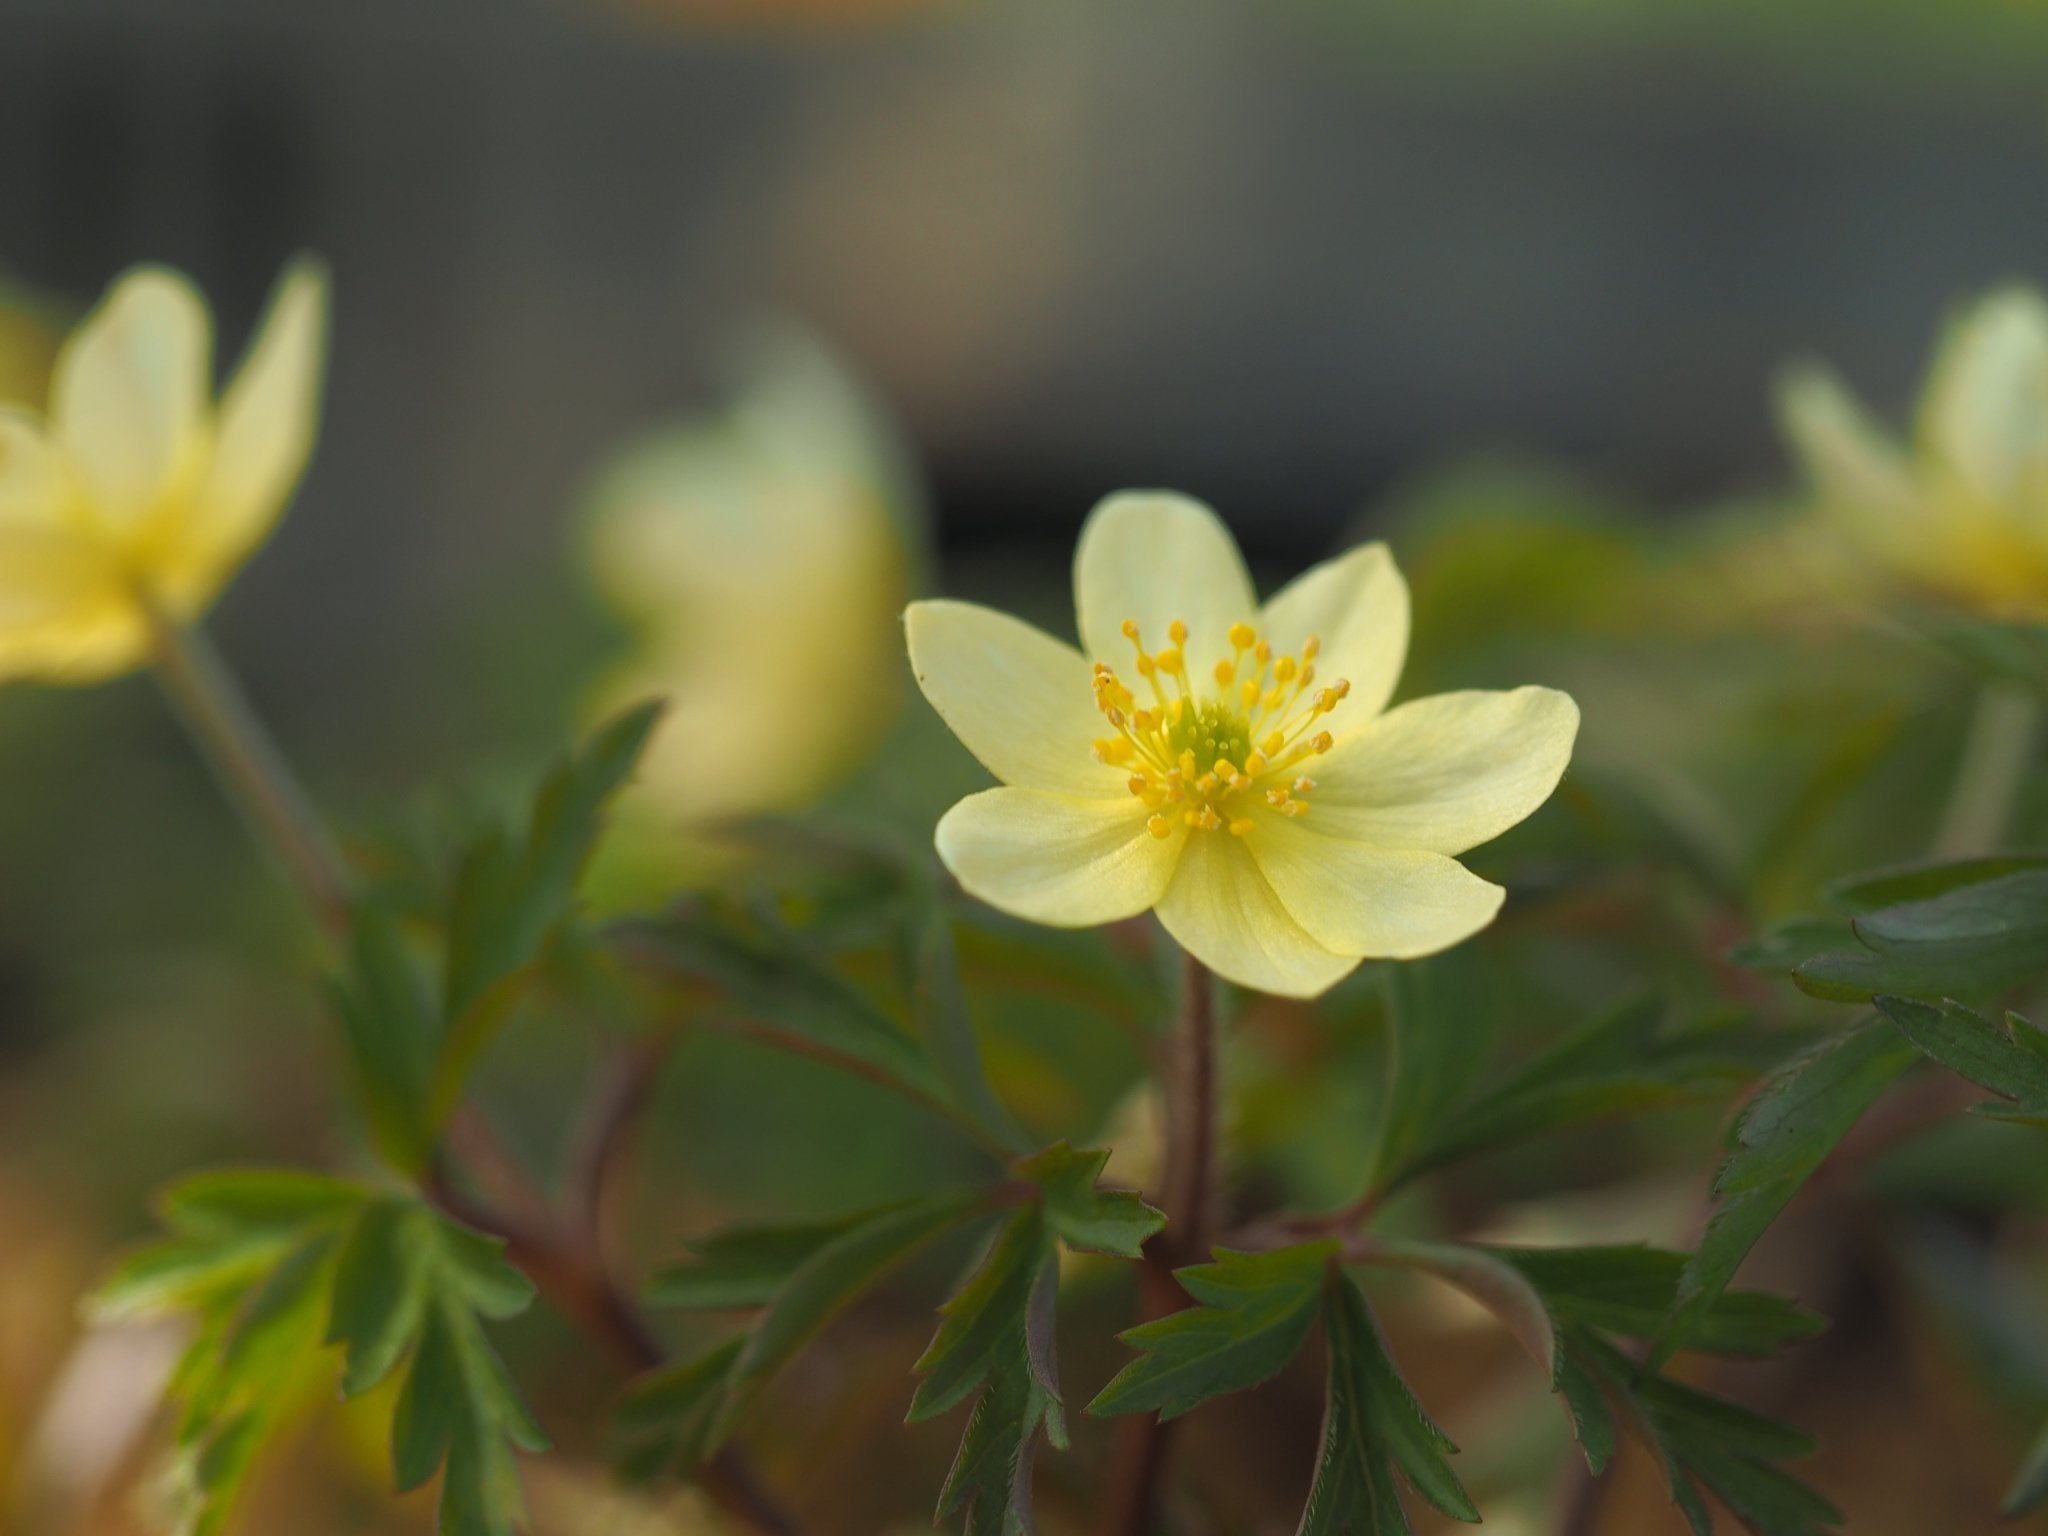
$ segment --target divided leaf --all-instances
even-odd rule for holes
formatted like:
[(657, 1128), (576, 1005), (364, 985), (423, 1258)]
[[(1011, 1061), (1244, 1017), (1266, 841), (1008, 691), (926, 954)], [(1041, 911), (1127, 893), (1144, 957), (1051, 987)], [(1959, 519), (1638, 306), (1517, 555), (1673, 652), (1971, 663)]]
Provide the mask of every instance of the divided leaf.
[(1684, 1270), (1672, 1312), (1652, 1351), (1652, 1364), (1660, 1363), (1691, 1339), (1756, 1241), (1847, 1132), (1915, 1059), (1915, 1051), (1881, 1022), (1873, 1019), (1823, 1042), (1778, 1070), (1756, 1093), (1737, 1120), (1734, 1149), (1717, 1172), (1713, 1188), (1718, 1202), (1697, 1252)]
[(1110, 1156), (1108, 1149), (1077, 1151), (1064, 1140), (1012, 1166), (1016, 1175), (1038, 1186), (1046, 1224), (1052, 1234), (1072, 1248), (1130, 1259), (1140, 1259), (1144, 1242), (1166, 1225), (1166, 1217), (1132, 1191), (1097, 1188), (1097, 1182)]
[[(1826, 951), (1801, 962), (1792, 974), (1803, 991), (1831, 1001), (1864, 1001), (1881, 994), (1934, 998), (1991, 996), (2048, 968), (2048, 871), (2038, 859), (2012, 857), (1962, 861), (1859, 876), (1836, 888), (1839, 899), (1859, 910), (1850, 923), (1861, 949)], [(1873, 900), (1906, 895), (1912, 898), (1878, 906), (1866, 905)]]
[(1473, 1524), (1481, 1518), (1446, 1458), (1457, 1449), (1420, 1408), (1391, 1358), (1361, 1291), (1350, 1277), (1331, 1269), (1321, 1305), (1328, 1345), (1328, 1386), (1320, 1450), (1299, 1536), (1411, 1536), (1412, 1528), (1394, 1477), (1395, 1468), (1415, 1491), (1446, 1516)]
[(2029, 1021), (2009, 1013), (2002, 1027), (1952, 999), (1935, 1004), (1899, 997), (1879, 996), (1875, 1006), (1918, 1051), (1967, 1079), (2011, 1102), (2011, 1110), (2004, 1105), (1987, 1106), (1994, 1114), (2009, 1115), (2016, 1109), (2020, 1118), (2048, 1117), (2048, 1042)]
[(1124, 1332), (1120, 1338), (1143, 1352), (1106, 1385), (1086, 1411), (1098, 1415), (1153, 1411), (1173, 1419), (1210, 1398), (1249, 1388), (1275, 1375), (1298, 1353), (1322, 1306), (1325, 1275), (1339, 1248), (1335, 1241), (1326, 1240), (1260, 1253), (1216, 1249), (1213, 1262), (1176, 1271), (1176, 1279), (1199, 1304)]

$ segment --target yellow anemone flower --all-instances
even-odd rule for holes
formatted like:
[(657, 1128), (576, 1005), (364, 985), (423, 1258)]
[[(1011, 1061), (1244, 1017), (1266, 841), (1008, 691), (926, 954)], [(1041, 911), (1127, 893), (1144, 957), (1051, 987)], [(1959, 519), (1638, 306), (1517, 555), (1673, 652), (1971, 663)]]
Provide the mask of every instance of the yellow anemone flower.
[(1175, 494), (1126, 492), (1099, 504), (1081, 534), (1074, 574), (1082, 653), (1005, 614), (952, 600), (914, 603), (906, 613), (911, 666), (926, 696), (958, 737), (1006, 785), (962, 800), (939, 822), (939, 855), (968, 892), (1012, 914), (1058, 927), (1095, 925), (1153, 910), (1175, 940), (1216, 973), (1251, 988), (1291, 996), (1317, 996), (1368, 957), (1412, 958), (1448, 948), (1487, 925), (1505, 892), (1468, 872), (1453, 857), (1519, 823), (1550, 795), (1567, 765), (1579, 718), (1573, 700), (1550, 688), (1444, 693), (1388, 710), (1410, 633), (1407, 589), (1384, 544), (1363, 545), (1313, 568), (1260, 606), (1233, 538), (1207, 506)]
[(890, 425), (844, 365), (803, 331), (779, 328), (758, 336), (746, 389), (725, 416), (658, 433), (626, 450), (605, 470), (591, 497), (591, 571), (601, 598), (635, 631), (632, 651), (593, 692), (600, 714), (657, 694), (668, 705), (620, 811), (652, 823), (661, 835), (644, 839), (650, 878), (677, 853), (707, 873), (722, 860), (692, 838), (710, 825), (750, 815), (798, 810), (815, 802), (871, 754), (898, 714), (902, 689), (899, 618), (908, 590), (921, 497)]
[(1910, 450), (1893, 443), (1832, 373), (1810, 366), (1793, 371), (1781, 392), (1781, 420), (1817, 488), (1819, 511), (1847, 546), (1878, 573), (1993, 613), (2037, 616), (2048, 612), (2048, 305), (2033, 291), (2011, 287), (1982, 299), (1955, 322), (1940, 349), (1921, 399)]
[(140, 268), (122, 277), (65, 342), (52, 368), (47, 415), (0, 405), (0, 677), (86, 683), (125, 671), (148, 660), (154, 623), (184, 623), (200, 615), (275, 523), (301, 475), (314, 435), (325, 333), (326, 281), (317, 265), (300, 261), (286, 271), (248, 355), (216, 406), (212, 398), (212, 327), (205, 301), (188, 280), (166, 269)]

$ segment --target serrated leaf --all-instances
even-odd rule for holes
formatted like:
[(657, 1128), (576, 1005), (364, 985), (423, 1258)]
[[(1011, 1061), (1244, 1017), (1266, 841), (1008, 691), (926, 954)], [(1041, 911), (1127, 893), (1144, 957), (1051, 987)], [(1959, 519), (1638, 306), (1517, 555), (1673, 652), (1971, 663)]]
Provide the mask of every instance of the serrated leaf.
[(1757, 1536), (1820, 1536), (1843, 1517), (1831, 1504), (1775, 1463), (1811, 1455), (1815, 1443), (1807, 1436), (1730, 1402), (1645, 1371), (1620, 1351), (1578, 1329), (1567, 1334), (1566, 1349), (1634, 1418), (1662, 1463), (1673, 1500), (1696, 1536), (1712, 1536), (1713, 1522), (1701, 1494), (1702, 1487), (1716, 1496)]
[(1370, 1161), (1370, 1187), (1382, 1188), (1396, 1172), (1410, 1166), (1419, 1147), (1452, 1117), (1449, 1112), (1465, 1098), (1483, 1071), (1499, 1016), (1498, 1002), (1473, 950), (1461, 950), (1386, 968), (1383, 977), (1387, 1016), (1387, 1068), (1377, 1144)]
[(1720, 1094), (1749, 1070), (1745, 1058), (1728, 1050), (1715, 1033), (1699, 1029), (1669, 1034), (1663, 1030), (1665, 1008), (1656, 997), (1639, 997), (1590, 1017), (1498, 1084), (1452, 1113), (1440, 1115), (1400, 1168), (1389, 1170), (1381, 1188), (1395, 1188), (1423, 1173), (1541, 1132), (1621, 1117)]
[(1889, 907), (1925, 901), (1970, 886), (1979, 885), (2014, 874), (2048, 869), (2048, 854), (1999, 854), (1956, 859), (1917, 862), (1862, 872), (1830, 883), (1824, 894), (1832, 909), (1853, 916), (1869, 914)]
[(2019, 871), (1949, 887), (1925, 898), (1872, 909), (1852, 918), (1852, 932), (1865, 949), (1822, 954), (1800, 965), (1793, 976), (1802, 989), (1829, 1000), (1861, 1001), (1880, 994), (1935, 998), (1992, 995), (2048, 968), (2048, 868), (2022, 867)]
[(1120, 1371), (1086, 1409), (1092, 1416), (1156, 1410), (1164, 1420), (1175, 1417), (1211, 1398), (1250, 1387), (1275, 1375), (1297, 1354), (1321, 1307), (1325, 1271), (1339, 1250), (1335, 1241), (1321, 1241), (1259, 1253), (1215, 1249), (1214, 1262), (1175, 1271), (1177, 1280), (1199, 1304), (1127, 1331), (1119, 1337), (1143, 1353)]
[(776, 1293), (733, 1362), (726, 1398), (713, 1429), (712, 1443), (721, 1443), (767, 1381), (853, 1302), (918, 1247), (985, 1208), (984, 1192), (971, 1189), (944, 1192), (882, 1208), (855, 1222), (800, 1264)]
[(430, 1130), (451, 1110), (469, 1069), (573, 907), (580, 878), (602, 826), (605, 805), (631, 775), (662, 708), (652, 702), (627, 711), (597, 729), (576, 752), (546, 777), (535, 799), (522, 839), (488, 836), (470, 850), (458, 872), (448, 911), (439, 1047), (427, 1107)]
[(717, 989), (723, 998), (711, 1017), (743, 1033), (883, 1076), (934, 1103), (948, 1103), (947, 1092), (929, 1055), (868, 994), (832, 967), (795, 932), (768, 914), (754, 913), (751, 922), (703, 901), (657, 921), (631, 925), (618, 931), (618, 942), (640, 961)]
[(461, 1296), (469, 1308), (489, 1319), (500, 1320), (518, 1316), (530, 1306), (536, 1295), (534, 1283), (505, 1257), (505, 1240), (476, 1230), (437, 1212), (428, 1212), (441, 1272), (445, 1285)]
[(117, 1266), (86, 1299), (85, 1306), (94, 1318), (105, 1321), (146, 1319), (202, 1308), (222, 1297), (239, 1293), (270, 1270), (288, 1245), (288, 1238), (261, 1234), (227, 1241), (203, 1239), (176, 1239), (154, 1243), (134, 1251)]
[(1456, 1448), (1422, 1411), (1391, 1359), (1361, 1292), (1349, 1276), (1331, 1273), (1323, 1304), (1329, 1359), (1325, 1416), (1314, 1478), (1299, 1530), (1300, 1536), (1411, 1536), (1412, 1528), (1393, 1478), (1396, 1466), (1412, 1488), (1445, 1515), (1474, 1524), (1481, 1518), (1446, 1459)]
[(1069, 1247), (1131, 1259), (1141, 1258), (1143, 1243), (1164, 1227), (1167, 1218), (1132, 1191), (1099, 1189), (1096, 1184), (1110, 1156), (1108, 1149), (1077, 1151), (1063, 1140), (1012, 1166), (1017, 1176), (1039, 1187), (1046, 1225)]
[(1880, 1020), (1870, 1020), (1809, 1050), (1774, 1073), (1751, 1099), (1736, 1123), (1735, 1148), (1717, 1172), (1714, 1189), (1718, 1201), (1696, 1254), (1685, 1268), (1672, 1314), (1653, 1347), (1652, 1364), (1659, 1364), (1690, 1339), (1756, 1241), (1856, 1121), (1912, 1063), (1917, 1053)]
[(922, 1377), (909, 1410), (908, 1422), (921, 1422), (951, 1409), (982, 1385), (1003, 1349), (1016, 1347), (1025, 1336), (1027, 1311), (1040, 1275), (1053, 1256), (1043, 1213), (1036, 1205), (1021, 1208), (1004, 1223), (983, 1260), (963, 1286), (940, 1307), (941, 1325), (913, 1370)]
[(1056, 1444), (1064, 1441), (1057, 1404), (1045, 1391), (1022, 1348), (1010, 1348), (994, 1357), (986, 1384), (970, 1416), (956, 1457), (943, 1486), (934, 1518), (940, 1522), (961, 1515), (963, 1536), (1029, 1536), (1032, 1526), (1031, 1484), (1033, 1452), (1041, 1425)]
[(351, 1398), (376, 1386), (391, 1373), (419, 1333), (428, 1296), (428, 1235), (422, 1229), (424, 1214), (414, 1201), (387, 1198), (364, 1207), (342, 1240), (336, 1266), (325, 1341), (344, 1350), (343, 1394)]
[(1880, 996), (1875, 1006), (1917, 1050), (1968, 1080), (2017, 1103), (2024, 1116), (2048, 1115), (2048, 1061), (2035, 1041), (2026, 1040), (2041, 1033), (2013, 1014), (2002, 1027), (1952, 999), (1933, 1004), (1911, 999)]
[(791, 1274), (823, 1246), (844, 1233), (860, 1218), (841, 1217), (817, 1222), (728, 1228), (692, 1242), (688, 1259), (657, 1272), (643, 1293), (650, 1306), (687, 1310), (722, 1310), (765, 1306)]
[[(1650, 1339), (1661, 1330), (1675, 1304), (1689, 1255), (1642, 1244), (1569, 1248), (1492, 1248), (1488, 1251), (1523, 1274), (1541, 1295), (1549, 1311), (1560, 1323), (1579, 1325), (1631, 1338)], [(1725, 1291), (1714, 1298), (1687, 1339), (1687, 1347), (1711, 1355), (1766, 1356), (1824, 1329), (1827, 1320), (1781, 1297), (1761, 1292)]]
[(315, 1222), (345, 1217), (360, 1207), (369, 1194), (364, 1185), (348, 1180), (289, 1170), (259, 1169), (209, 1170), (173, 1181), (160, 1192), (155, 1205), (166, 1228), (188, 1236), (210, 1238), (291, 1234)]
[(638, 1378), (622, 1397), (613, 1418), (614, 1433), (624, 1445), (615, 1463), (622, 1478), (631, 1483), (643, 1483), (665, 1475), (686, 1474), (705, 1456), (714, 1419), (731, 1368), (746, 1340), (740, 1333), (698, 1355)]

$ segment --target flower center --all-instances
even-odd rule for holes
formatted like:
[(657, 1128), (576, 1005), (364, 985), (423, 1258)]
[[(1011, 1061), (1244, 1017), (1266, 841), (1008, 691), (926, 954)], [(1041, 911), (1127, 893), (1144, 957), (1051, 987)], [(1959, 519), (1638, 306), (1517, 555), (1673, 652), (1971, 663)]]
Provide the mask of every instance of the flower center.
[(1251, 814), (1261, 801), (1277, 813), (1297, 818), (1306, 814), (1314, 780), (1295, 771), (1305, 759), (1330, 750), (1332, 734), (1312, 728), (1349, 695), (1349, 680), (1314, 686), (1318, 638), (1310, 635), (1298, 656), (1280, 654), (1248, 624), (1233, 625), (1227, 635), (1230, 653), (1206, 675), (1191, 677), (1185, 654), (1189, 628), (1178, 620), (1169, 626), (1169, 647), (1148, 652), (1136, 621), (1126, 619), (1121, 630), (1135, 649), (1135, 669), (1144, 700), (1105, 662), (1095, 662), (1093, 681), (1096, 704), (1116, 734), (1093, 742), (1095, 760), (1128, 770), (1128, 790), (1152, 809), (1148, 829), (1159, 839), (1171, 835), (1177, 821), (1193, 829), (1244, 835), (1255, 825)]

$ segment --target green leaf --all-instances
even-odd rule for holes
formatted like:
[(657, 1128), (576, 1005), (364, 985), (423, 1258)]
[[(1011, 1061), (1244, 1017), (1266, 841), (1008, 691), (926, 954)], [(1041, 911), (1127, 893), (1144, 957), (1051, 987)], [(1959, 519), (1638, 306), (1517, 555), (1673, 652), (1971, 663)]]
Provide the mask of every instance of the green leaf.
[(995, 1144), (1019, 1153), (1028, 1150), (1033, 1143), (990, 1087), (963, 985), (951, 911), (934, 893), (924, 891), (914, 937), (913, 1008), (918, 1027), (942, 1084), (954, 1105), (988, 1132)]
[(1199, 1304), (1124, 1332), (1120, 1338), (1143, 1352), (1108, 1383), (1086, 1410), (1097, 1415), (1157, 1411), (1163, 1419), (1176, 1417), (1208, 1399), (1250, 1387), (1275, 1375), (1297, 1354), (1321, 1307), (1325, 1273), (1338, 1251), (1338, 1244), (1327, 1240), (1257, 1254), (1216, 1249), (1213, 1263), (1176, 1270), (1176, 1279)]
[[(1646, 1340), (1658, 1335), (1676, 1302), (1688, 1258), (1687, 1254), (1638, 1244), (1573, 1248), (1493, 1248), (1486, 1250), (1527, 1277), (1558, 1322)], [(1823, 1330), (1827, 1320), (1778, 1296), (1760, 1292), (1724, 1291), (1713, 1297), (1687, 1337), (1687, 1347), (1704, 1353), (1740, 1356), (1767, 1356)]]
[(1384, 1097), (1378, 1119), (1379, 1137), (1371, 1162), (1370, 1188), (1382, 1188), (1413, 1162), (1416, 1152), (1451, 1116), (1450, 1111), (1464, 1100), (1484, 1068), (1500, 1012), (1486, 975), (1471, 950), (1462, 950), (1385, 968), (1383, 976), (1387, 1013), (1388, 1066)]
[(1543, 1132), (1641, 1113), (1668, 1105), (1719, 1096), (1750, 1070), (1745, 1056), (1732, 1050), (1719, 1031), (1703, 1028), (1667, 1032), (1663, 1004), (1656, 997), (1641, 997), (1596, 1015), (1568, 1032), (1508, 1078), (1453, 1113), (1442, 1114), (1418, 1139), (1406, 1163), (1390, 1171), (1382, 1187), (1393, 1188), (1427, 1171)]
[(425, 1169), (431, 1150), (428, 1110), (440, 1024), (427, 983), (396, 918), (368, 898), (355, 905), (346, 965), (329, 987), (348, 1044), (350, 1060), (372, 1136), (380, 1154), (397, 1170), (413, 1177)]
[(1852, 920), (1853, 933), (1866, 949), (1819, 955), (1799, 966), (1794, 977), (1803, 990), (1830, 1000), (1860, 1001), (1881, 993), (1927, 997), (1992, 995), (2048, 968), (2048, 868), (2028, 866), (2015, 872), (1939, 890), (1936, 895), (1865, 911)]
[(1054, 1258), (1043, 1212), (1034, 1204), (1018, 1210), (999, 1231), (986, 1257), (966, 1282), (940, 1309), (941, 1323), (930, 1344), (913, 1368), (922, 1377), (908, 1413), (908, 1422), (921, 1422), (951, 1409), (984, 1384), (1000, 1354), (1023, 1341), (1033, 1294)]
[(1918, 862), (1858, 873), (1830, 884), (1825, 893), (1829, 906), (1852, 916), (1872, 913), (1893, 906), (1924, 901), (1970, 886), (1983, 884), (2012, 874), (2048, 869), (2048, 854), (1999, 854), (1958, 859)]
[(2020, 1105), (2026, 1112), (2048, 1114), (2048, 1056), (2042, 1053), (2040, 1032), (2018, 1015), (2008, 1015), (2005, 1026), (1995, 1024), (1966, 1006), (1948, 999), (1936, 1004), (1883, 995), (1875, 1000), (1878, 1009), (1916, 1049), (1968, 1080)]
[(1475, 1524), (1480, 1517), (1446, 1458), (1457, 1449), (1421, 1410), (1391, 1359), (1361, 1291), (1347, 1275), (1331, 1272), (1323, 1304), (1329, 1359), (1325, 1417), (1314, 1479), (1299, 1530), (1301, 1536), (1410, 1536), (1412, 1529), (1394, 1478), (1396, 1466), (1414, 1490), (1447, 1516)]
[(812, 1255), (864, 1217), (841, 1217), (819, 1222), (729, 1228), (694, 1241), (688, 1259), (657, 1272), (643, 1294), (647, 1303), (655, 1307), (688, 1310), (723, 1310), (765, 1306), (788, 1279)]
[(1383, 1237), (1375, 1239), (1372, 1251), (1364, 1257), (1367, 1262), (1401, 1265), (1430, 1273), (1461, 1290), (1496, 1314), (1554, 1386), (1559, 1362), (1557, 1342), (1549, 1306), (1526, 1274), (1512, 1261), (1515, 1251)]
[(714, 1425), (713, 1442), (721, 1444), (767, 1382), (833, 1320), (909, 1254), (940, 1233), (985, 1209), (987, 1196), (978, 1189), (943, 1192), (882, 1208), (856, 1221), (801, 1262), (776, 1293), (732, 1364), (727, 1396)]
[(1167, 1218), (1132, 1191), (1099, 1189), (1096, 1183), (1111, 1154), (1106, 1150), (1076, 1151), (1065, 1140), (1013, 1165), (1017, 1176), (1039, 1186), (1046, 1222), (1052, 1233), (1070, 1247), (1130, 1259), (1140, 1259), (1144, 1242), (1164, 1227)]
[(447, 918), (447, 947), (441, 1003), (443, 1030), (428, 1108), (432, 1126), (451, 1110), (467, 1073), (574, 906), (578, 884), (602, 827), (604, 806), (631, 775), (662, 708), (652, 702), (627, 711), (598, 729), (582, 748), (548, 775), (536, 796), (524, 837), (515, 843), (498, 834), (486, 837), (469, 852), (457, 875)]
[(1847, 918), (1805, 915), (1793, 917), (1768, 925), (1756, 935), (1730, 949), (1727, 956), (1730, 963), (1757, 974), (1792, 977), (1803, 964), (1823, 955), (1838, 952), (1855, 941)]
[(1628, 1409), (1660, 1460), (1676, 1506), (1696, 1536), (1712, 1536), (1714, 1524), (1702, 1497), (1702, 1489), (1715, 1495), (1757, 1536), (1820, 1536), (1843, 1517), (1826, 1500), (1775, 1463), (1811, 1455), (1815, 1444), (1809, 1437), (1730, 1402), (1650, 1373), (1617, 1349), (1578, 1329), (1567, 1334), (1567, 1351), (1585, 1374), (1598, 1380), (1608, 1396)]
[(1856, 1121), (1916, 1058), (1913, 1050), (1882, 1022), (1873, 1019), (1822, 1043), (1777, 1070), (1754, 1095), (1736, 1123), (1735, 1148), (1717, 1172), (1714, 1189), (1718, 1202), (1697, 1252), (1684, 1271), (1671, 1316), (1653, 1348), (1652, 1364), (1660, 1363), (1691, 1338), (1755, 1242)]
[(2036, 623), (1987, 619), (1947, 612), (1923, 614), (1919, 621), (1932, 639), (1989, 682), (2015, 684), (2048, 698), (2048, 629)]
[(615, 1465), (628, 1483), (644, 1483), (664, 1476), (686, 1474), (703, 1459), (709, 1447), (714, 1420), (732, 1366), (745, 1344), (744, 1334), (731, 1337), (699, 1355), (640, 1377), (621, 1397), (612, 1426), (623, 1447)]
[(750, 921), (703, 901), (661, 919), (619, 929), (618, 942), (635, 960), (717, 988), (723, 999), (712, 1020), (764, 1041), (886, 1078), (933, 1103), (949, 1103), (946, 1088), (921, 1044), (903, 1031), (866, 992), (838, 972), (797, 933), (768, 914), (754, 913)]
[(343, 1393), (350, 1398), (368, 1390), (387, 1377), (419, 1335), (429, 1294), (428, 1236), (423, 1229), (424, 1211), (413, 1201), (393, 1198), (375, 1201), (362, 1209), (342, 1242), (337, 1263), (325, 1340), (344, 1349)]
[(229, 1169), (207, 1171), (176, 1180), (159, 1193), (156, 1207), (166, 1227), (188, 1236), (210, 1238), (290, 1234), (312, 1224), (353, 1214), (366, 1198), (366, 1188), (357, 1182), (290, 1170)]
[(1065, 1443), (1060, 1411), (1023, 1348), (1012, 1346), (994, 1357), (986, 1385), (968, 1421), (957, 1456), (942, 1489), (935, 1517), (940, 1522), (963, 1514), (963, 1536), (1027, 1536), (1031, 1529), (1031, 1483), (1033, 1452), (1041, 1425), (1056, 1445)]

